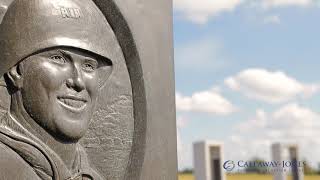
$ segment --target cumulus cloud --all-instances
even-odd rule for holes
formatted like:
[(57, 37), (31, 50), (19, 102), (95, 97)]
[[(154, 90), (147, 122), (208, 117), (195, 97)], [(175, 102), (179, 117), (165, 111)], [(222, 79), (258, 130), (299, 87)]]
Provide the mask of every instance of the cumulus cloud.
[(315, 1), (311, 0), (265, 0), (261, 1), (263, 7), (268, 8), (277, 7), (294, 6), (306, 6), (310, 5)]
[(305, 84), (300, 82), (281, 71), (270, 71), (263, 69), (248, 69), (243, 71), (242, 71), (236, 75), (228, 78), (224, 81), (226, 85), (233, 90), (240, 92), (244, 94), (248, 97), (270, 103), (283, 103), (298, 97), (310, 97), (315, 93), (319, 91), (319, 86), (315, 84)]
[[(298, 144), (301, 152), (301, 157), (306, 159), (316, 165), (316, 162), (320, 160), (320, 141), (318, 137), (320, 136), (320, 114), (306, 107), (304, 107), (296, 103), (291, 103), (281, 107), (277, 110), (269, 113), (261, 109), (257, 111), (255, 117), (239, 124), (233, 129), (233, 133), (230, 137), (227, 144), (228, 144), (227, 151), (233, 154), (233, 158), (247, 159), (256, 156), (269, 160), (271, 155), (271, 145), (278, 142), (286, 144)], [(235, 145), (240, 149), (236, 152), (232, 152)]]
[(241, 0), (174, 0), (174, 6), (175, 10), (181, 13), (189, 20), (195, 23), (202, 24), (206, 23), (209, 19), (211, 17), (213, 17), (219, 15), (220, 13), (232, 11), (241, 3)]
[[(275, 132), (279, 130), (284, 130), (281, 134), (285, 133), (287, 134), (293, 130), (305, 132), (314, 129), (320, 128), (320, 119), (319, 121), (320, 116), (318, 113), (311, 110), (307, 108), (301, 106), (296, 103), (290, 103), (271, 113), (267, 113), (261, 109), (257, 110), (254, 118), (239, 125), (237, 128), (240, 132), (247, 132), (252, 131), (254, 132), (257, 128), (262, 129), (267, 129), (271, 132)], [(280, 136), (274, 136), (273, 133), (270, 133), (266, 136), (277, 138)], [(294, 137), (299, 134), (300, 133), (292, 133), (289, 137)], [(281, 138), (287, 138), (286, 136)]]
[(175, 11), (182, 15), (186, 19), (194, 23), (200, 24), (204, 24), (208, 22), (210, 18), (214, 18), (223, 13), (235, 11), (241, 5), (258, 8), (269, 9), (283, 7), (288, 7), (292, 6), (299, 7), (306, 7), (317, 4), (317, 0), (174, 0), (174, 7)]
[(177, 109), (178, 111), (195, 112), (209, 113), (219, 115), (226, 115), (236, 111), (236, 107), (234, 105), (221, 95), (219, 93), (217, 89), (214, 88), (206, 91), (197, 92), (193, 94), (190, 96), (183, 96), (182, 94), (178, 93), (176, 95), (176, 103)]

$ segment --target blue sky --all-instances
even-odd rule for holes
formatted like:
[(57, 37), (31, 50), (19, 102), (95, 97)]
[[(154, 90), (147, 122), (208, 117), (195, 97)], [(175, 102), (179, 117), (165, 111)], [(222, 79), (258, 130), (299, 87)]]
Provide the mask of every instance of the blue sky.
[(300, 146), (301, 157), (307, 160), (315, 166), (320, 160), (320, 111), (320, 81), (319, 77), (320, 57), (320, 26), (317, 22), (320, 17), (320, 3), (311, 0), (217, 0), (174, 0), (175, 69), (176, 79), (179, 169), (192, 167), (192, 142), (206, 139), (222, 141), (225, 145), (225, 155), (226, 159), (238, 160), (242, 159), (247, 160), (255, 156), (270, 160), (270, 145), (275, 142), (294, 143)]

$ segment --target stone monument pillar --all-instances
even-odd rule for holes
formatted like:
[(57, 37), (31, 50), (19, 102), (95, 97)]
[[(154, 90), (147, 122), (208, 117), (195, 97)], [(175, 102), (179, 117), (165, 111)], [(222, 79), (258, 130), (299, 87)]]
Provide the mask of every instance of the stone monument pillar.
[(198, 180), (225, 180), (226, 178), (225, 173), (223, 169), (223, 165), (224, 157), (223, 152), (224, 152), (222, 143), (210, 141), (201, 141), (203, 142), (198, 142), (194, 143), (193, 147), (194, 159), (194, 169), (195, 179)]
[[(283, 148), (282, 144), (278, 143), (272, 145), (272, 160), (278, 162), (280, 162), (281, 165), (284, 160), (283, 153)], [(273, 180), (285, 180), (286, 178), (286, 174), (283, 167), (278, 167), (274, 169), (273, 174)]]
[(292, 179), (295, 180), (303, 180), (304, 178), (303, 165), (301, 164), (299, 155), (298, 146), (296, 145), (292, 145), (288, 147), (289, 150), (290, 160), (292, 163), (292, 168), (291, 166), (292, 172)]
[[(278, 166), (273, 172), (273, 179), (276, 180), (285, 180), (287, 176), (287, 174), (285, 170), (286, 169), (290, 168), (291, 175), (293, 180), (303, 180), (304, 178), (303, 165), (299, 158), (298, 147), (297, 145), (287, 145), (279, 143), (276, 143), (272, 145), (272, 157), (273, 161), (279, 162), (282, 166)], [(290, 152), (289, 153), (289, 160), (287, 160), (284, 156), (284, 152), (286, 151)], [(283, 164), (287, 164), (286, 167), (283, 167)]]

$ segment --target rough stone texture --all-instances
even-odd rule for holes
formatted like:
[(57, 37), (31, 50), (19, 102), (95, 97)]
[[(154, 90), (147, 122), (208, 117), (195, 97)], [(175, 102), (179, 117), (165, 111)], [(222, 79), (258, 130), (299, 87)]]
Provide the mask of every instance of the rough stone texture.
[[(176, 131), (175, 114), (175, 101), (173, 57), (172, 18), (172, 0), (133, 0), (129, 1), (125, 0), (115, 0), (114, 3), (108, 0), (94, 0), (105, 14), (116, 35), (124, 53), (132, 84), (135, 124), (133, 145), (126, 179), (157, 180), (170, 180), (177, 179)], [(116, 11), (115, 4), (120, 11)]]
[(133, 111), (132, 92), (131, 85), (128, 72), (126, 67), (125, 62), (117, 62), (114, 66), (115, 70), (111, 77), (110, 82), (105, 87), (101, 94), (98, 107), (95, 113), (89, 129), (86, 136), (83, 138), (82, 143), (86, 150), (91, 161), (101, 173), (105, 175), (106, 179), (123, 180), (129, 161), (129, 157), (131, 150), (134, 127)]

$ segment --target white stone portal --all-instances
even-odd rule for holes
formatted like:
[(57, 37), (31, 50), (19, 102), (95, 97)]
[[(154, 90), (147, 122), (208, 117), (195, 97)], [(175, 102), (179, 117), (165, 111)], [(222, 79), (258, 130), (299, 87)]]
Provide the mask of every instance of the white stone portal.
[(196, 180), (225, 180), (226, 178), (225, 171), (224, 173), (223, 166), (224, 157), (223, 154), (223, 144), (218, 142), (212, 141), (200, 141), (202, 142), (198, 142), (194, 143), (193, 147), (194, 159), (194, 173)]
[[(277, 168), (273, 170), (273, 180), (286, 180), (287, 174), (283, 165), (283, 163), (287, 163), (290, 164), (286, 167), (289, 167), (292, 175), (292, 180), (303, 180), (304, 178), (303, 166), (301, 166), (301, 162), (299, 156), (298, 150), (298, 146), (296, 145), (289, 145), (277, 143), (276, 143), (272, 145), (272, 157), (273, 161), (280, 162), (281, 165), (282, 163), (282, 166), (278, 166)], [(285, 151), (286, 149), (289, 153), (289, 161), (286, 160), (285, 155)]]

